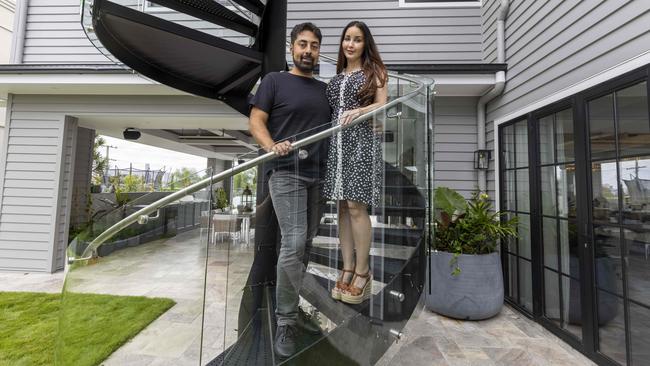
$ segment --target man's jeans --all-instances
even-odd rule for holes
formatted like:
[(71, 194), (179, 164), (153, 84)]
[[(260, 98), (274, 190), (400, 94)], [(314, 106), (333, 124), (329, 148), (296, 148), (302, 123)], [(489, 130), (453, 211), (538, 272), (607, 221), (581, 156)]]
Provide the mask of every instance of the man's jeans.
[(278, 221), (282, 237), (280, 250), (277, 263), (276, 296), (277, 306), (276, 313), (278, 326), (290, 324), (295, 326), (298, 316), (299, 293), (307, 263), (306, 252), (306, 244), (316, 235), (320, 219), (320, 181), (316, 178), (302, 177), (291, 171), (275, 170), (269, 180), (269, 189)]

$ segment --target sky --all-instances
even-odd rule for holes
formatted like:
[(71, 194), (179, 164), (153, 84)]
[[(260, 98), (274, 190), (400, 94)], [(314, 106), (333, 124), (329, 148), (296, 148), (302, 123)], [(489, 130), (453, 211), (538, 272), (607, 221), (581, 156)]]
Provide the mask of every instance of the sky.
[[(106, 145), (113, 146), (117, 148), (109, 148), (110, 168), (114, 168), (116, 164), (120, 168), (129, 168), (129, 164), (132, 163), (134, 169), (145, 169), (145, 164), (149, 163), (150, 169), (155, 170), (164, 168), (166, 172), (179, 169), (183, 167), (192, 168), (198, 171), (206, 169), (207, 163), (206, 158), (141, 144), (133, 142), (106, 136), (102, 136), (106, 141)], [(105, 157), (106, 153), (106, 147), (100, 149), (100, 153)]]

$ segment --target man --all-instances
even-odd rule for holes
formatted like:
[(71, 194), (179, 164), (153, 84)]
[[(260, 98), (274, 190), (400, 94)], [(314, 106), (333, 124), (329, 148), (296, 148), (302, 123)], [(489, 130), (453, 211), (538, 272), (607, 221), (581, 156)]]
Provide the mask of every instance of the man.
[(289, 72), (270, 73), (264, 77), (251, 103), (249, 130), (260, 146), (267, 152), (273, 151), (281, 157), (265, 165), (263, 173), (270, 175), (268, 181), (270, 194), (281, 232), (281, 246), (277, 262), (276, 303), (277, 330), (274, 345), (276, 354), (282, 358), (290, 357), (296, 350), (299, 292), (304, 274), (305, 243), (315, 236), (320, 218), (319, 212), (320, 184), (324, 172), (327, 153), (327, 140), (320, 141), (298, 151), (293, 150), (290, 140), (299, 140), (327, 127), (331, 115), (325, 92), (325, 83), (314, 79), (312, 72), (318, 61), (320, 45), (322, 38), (320, 30), (313, 23), (303, 23), (295, 26), (291, 33), (291, 50), (294, 66)]

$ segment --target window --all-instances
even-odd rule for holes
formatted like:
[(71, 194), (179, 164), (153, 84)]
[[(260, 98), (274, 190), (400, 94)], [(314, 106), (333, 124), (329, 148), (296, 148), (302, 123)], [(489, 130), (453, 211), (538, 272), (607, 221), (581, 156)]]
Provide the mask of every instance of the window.
[(482, 0), (399, 0), (399, 7), (413, 7), (417, 8), (430, 7), (480, 7), (482, 4)]

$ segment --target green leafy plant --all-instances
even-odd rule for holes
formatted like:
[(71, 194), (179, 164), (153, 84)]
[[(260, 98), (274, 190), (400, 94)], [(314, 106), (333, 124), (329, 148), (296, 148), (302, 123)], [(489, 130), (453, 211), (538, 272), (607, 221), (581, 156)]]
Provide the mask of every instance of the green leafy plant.
[(433, 247), (437, 250), (453, 253), (452, 265), (454, 266), (453, 275), (458, 275), (461, 271), (458, 265), (458, 257), (462, 254), (488, 254), (497, 250), (499, 241), (517, 235), (516, 227), (517, 223), (516, 218), (508, 220), (502, 220), (503, 213), (493, 211), (491, 203), (487, 194), (474, 193), (471, 199), (467, 201), (455, 190), (445, 187), (437, 187), (434, 193), (434, 204), (436, 209), (435, 220), (435, 231)]
[(228, 207), (229, 203), (227, 197), (227, 195), (224, 188), (221, 187), (217, 187), (214, 192), (215, 208), (218, 209), (222, 209), (222, 210)]
[(92, 180), (93, 184), (98, 185), (102, 183), (105, 172), (109, 162), (107, 158), (101, 155), (100, 149), (106, 146), (106, 142), (104, 138), (100, 136), (96, 136), (94, 141), (92, 153)]

